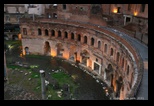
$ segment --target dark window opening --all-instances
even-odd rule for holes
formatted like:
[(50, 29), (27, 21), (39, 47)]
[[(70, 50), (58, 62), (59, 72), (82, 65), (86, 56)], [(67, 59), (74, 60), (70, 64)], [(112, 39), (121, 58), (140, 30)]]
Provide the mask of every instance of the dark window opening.
[(126, 17), (126, 22), (130, 22), (131, 20), (131, 18), (130, 17)]
[(65, 38), (68, 38), (68, 34), (69, 33), (65, 32)]
[(58, 31), (58, 37), (61, 37), (61, 31)]
[(107, 44), (105, 44), (104, 52), (107, 53)]
[(63, 4), (63, 9), (66, 10), (66, 4)]
[(96, 62), (98, 62), (98, 59), (96, 57)]
[(74, 39), (74, 33), (71, 33), (71, 39)]
[(145, 5), (147, 4), (141, 4), (141, 12), (144, 12), (145, 10)]
[(111, 48), (111, 51), (110, 56), (113, 56), (113, 48)]
[(42, 33), (41, 29), (38, 29), (38, 35), (42, 35)]
[(116, 61), (119, 62), (120, 53), (118, 51)]
[(129, 64), (127, 67), (127, 75), (129, 75)]
[(87, 36), (84, 36), (84, 43), (87, 44)]
[(91, 38), (91, 45), (94, 46), (94, 38)]
[(99, 50), (101, 47), (101, 43), (102, 42), (98, 41), (98, 46)]
[(55, 36), (55, 31), (53, 30), (51, 30), (51, 35), (54, 36)]
[(48, 30), (46, 28), (45, 32), (45, 36), (48, 36)]
[(124, 57), (122, 60), (122, 68), (124, 68)]
[(121, 7), (117, 7), (117, 13), (121, 13), (120, 12)]
[(83, 9), (83, 7), (80, 7), (81, 12)]
[(78, 35), (78, 41), (82, 40), (81, 39), (81, 35), (79, 33)]

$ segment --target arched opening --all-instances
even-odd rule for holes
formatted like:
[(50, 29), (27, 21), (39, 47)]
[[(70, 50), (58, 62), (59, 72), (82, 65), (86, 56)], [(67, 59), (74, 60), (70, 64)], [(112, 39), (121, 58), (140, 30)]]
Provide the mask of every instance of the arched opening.
[(45, 36), (48, 36), (48, 31), (49, 30), (45, 29)]
[[(112, 73), (113, 75), (113, 69), (111, 64), (110, 63), (106, 69), (105, 70), (105, 74), (104, 72), (105, 76), (104, 74), (106, 81), (111, 82), (113, 82), (112, 79), (113, 81), (112, 77), (113, 79)], [(112, 83), (111, 84), (112, 86)]]
[(71, 39), (74, 40), (74, 33), (71, 33)]
[(94, 46), (94, 38), (91, 38), (91, 45)]
[(84, 36), (84, 43), (87, 44), (87, 36)]
[(107, 44), (105, 44), (104, 51), (106, 54), (107, 52)]
[(98, 41), (98, 49), (102, 48), (101, 47), (101, 43), (102, 42)]
[(82, 35), (78, 34), (78, 41), (81, 41), (81, 36)]
[(55, 36), (55, 31), (53, 30), (51, 30), (51, 36)]
[(113, 48), (111, 48), (110, 56), (113, 56)]
[(81, 53), (82, 61), (81, 63), (86, 66), (87, 66), (87, 59), (89, 59), (90, 55), (87, 50), (83, 50)]
[(29, 53), (29, 47), (25, 47), (25, 54), (28, 55)]
[(116, 79), (116, 88), (117, 86), (116, 93), (116, 97), (120, 97), (120, 91), (122, 87), (123, 83), (123, 79), (120, 75), (117, 81)]
[(69, 33), (65, 32), (65, 38), (68, 38), (68, 34)]
[(12, 35), (12, 40), (18, 40), (18, 36), (16, 35)]
[(66, 4), (63, 4), (63, 10), (66, 10)]
[(61, 37), (61, 31), (58, 31), (58, 37)]
[(124, 68), (124, 57), (122, 60), (122, 68)]
[(64, 52), (63, 45), (61, 43), (57, 43), (56, 45), (57, 49), (57, 56), (58, 56), (62, 57), (63, 55), (63, 50)]
[(46, 40), (44, 47), (44, 53), (45, 55), (49, 55), (51, 51), (49, 42), (47, 41)]
[(38, 28), (38, 35), (42, 35), (42, 32), (40, 28)]
[(116, 61), (119, 62), (120, 54), (121, 53), (117, 52)]
[(127, 75), (129, 75), (129, 64), (127, 67)]
[(69, 58), (70, 60), (75, 61), (75, 54), (74, 54), (76, 51), (76, 46), (71, 45), (70, 48), (69, 56), (71, 56)]

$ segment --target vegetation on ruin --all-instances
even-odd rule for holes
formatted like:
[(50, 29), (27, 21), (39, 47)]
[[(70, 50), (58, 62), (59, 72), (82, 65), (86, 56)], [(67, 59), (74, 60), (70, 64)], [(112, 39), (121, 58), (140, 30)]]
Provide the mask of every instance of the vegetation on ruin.
[[(34, 68), (38, 68), (40, 66), (34, 65), (32, 65), (28, 67), (28, 68), (15, 65), (10, 65), (8, 64), (7, 66), (9, 70), (9, 84), (19, 84), (25, 89), (30, 92), (34, 93), (37, 97), (41, 98), (41, 80), (39, 72), (37, 72), (33, 71)], [(77, 87), (78, 87), (74, 82), (72, 77), (64, 72), (63, 70), (60, 71), (55, 73), (54, 71), (51, 75), (52, 78), (58, 82), (59, 87), (58, 89), (54, 89), (54, 88), (52, 83), (49, 83), (48, 87), (47, 85), (46, 97), (49, 99), (47, 100), (64, 100), (65, 98), (64, 99), (63, 94), (60, 98), (57, 94), (58, 91), (62, 90), (62, 86), (65, 84), (68, 84), (70, 87), (70, 92), (72, 95)]]

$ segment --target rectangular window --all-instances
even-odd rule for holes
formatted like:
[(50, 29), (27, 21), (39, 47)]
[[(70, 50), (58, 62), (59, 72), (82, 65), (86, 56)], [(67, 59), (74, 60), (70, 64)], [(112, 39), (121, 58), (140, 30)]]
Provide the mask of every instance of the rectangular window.
[(27, 29), (25, 28), (23, 28), (23, 34), (26, 35), (27, 35)]
[(121, 13), (120, 12), (121, 7), (117, 7), (117, 13)]
[(145, 5), (147, 4), (141, 4), (141, 10), (139, 11), (144, 12), (145, 10)]
[(66, 10), (66, 4), (63, 4), (63, 9)]

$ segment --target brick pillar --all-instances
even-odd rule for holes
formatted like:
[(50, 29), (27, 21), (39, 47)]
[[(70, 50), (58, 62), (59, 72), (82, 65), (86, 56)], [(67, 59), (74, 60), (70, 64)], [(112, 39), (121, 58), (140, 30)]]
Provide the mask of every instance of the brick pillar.
[(78, 34), (74, 33), (74, 40), (77, 41), (77, 35)]
[(58, 30), (55, 30), (55, 38), (59, 37), (58, 36)]
[(63, 31), (61, 31), (61, 38), (64, 39), (65, 37), (65, 32)]
[(82, 45), (84, 42), (84, 38), (82, 34), (81, 36), (81, 41), (80, 41)]
[(51, 37), (51, 30), (49, 28), (48, 32), (48, 36)]
[(68, 40), (71, 40), (71, 33), (72, 32), (68, 31)]

